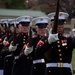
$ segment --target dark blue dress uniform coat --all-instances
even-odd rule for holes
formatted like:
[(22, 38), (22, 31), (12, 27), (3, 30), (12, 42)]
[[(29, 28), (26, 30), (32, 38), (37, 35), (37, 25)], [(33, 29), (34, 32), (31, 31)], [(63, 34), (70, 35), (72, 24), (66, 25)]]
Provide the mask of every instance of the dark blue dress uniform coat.
[(72, 75), (72, 71), (71, 73), (72, 68), (71, 64), (72, 58), (72, 52), (75, 47), (75, 39), (71, 37), (67, 37), (67, 38), (62, 36), (60, 33), (58, 37), (60, 38), (57, 40), (57, 41), (51, 44), (50, 44), (47, 42), (46, 42), (42, 45), (36, 48), (35, 54), (38, 56), (38, 55), (42, 56), (45, 52), (49, 51), (50, 53), (49, 57), (48, 55), (49, 59), (46, 59), (46, 66), (45, 75)]
[[(8, 44), (7, 49), (6, 53), (9, 53), (5, 56), (4, 61), (4, 75), (10, 75), (11, 73), (13, 62), (14, 58), (12, 50), (10, 53), (9, 50), (10, 49), (8, 49), (11, 42), (12, 40), (13, 42), (13, 33), (12, 35), (9, 40), (8, 39), (9, 45)], [(18, 37), (17, 36), (17, 38), (18, 38)], [(16, 39), (16, 38), (15, 37), (15, 39)]]
[[(31, 75), (44, 75), (45, 69), (46, 68), (45, 60), (43, 56), (42, 57), (37, 57), (34, 52), (35, 52), (35, 49), (38, 44), (38, 46), (41, 45), (42, 42), (45, 38), (47, 38), (47, 36), (44, 36), (44, 37), (39, 35), (31, 41), (33, 41), (33, 47), (34, 47), (33, 52), (32, 52), (33, 64), (32, 64), (32, 68), (31, 68)], [(42, 37), (43, 37), (43, 38)], [(41, 38), (42, 38), (42, 39)], [(41, 39), (41, 40), (40, 40)]]
[[(30, 68), (34, 66), (32, 66), (32, 61), (34, 57), (35, 59), (34, 51), (33, 53), (28, 55), (29, 56), (22, 55), (18, 58), (20, 59), (15, 60), (14, 63), (13, 68), (12, 75), (28, 75), (32, 74), (33, 75), (31, 72), (31, 70), (34, 70)], [(38, 40), (39, 42), (39, 37), (37, 36), (32, 39), (32, 44), (34, 47), (35, 48), (37, 44)]]
[[(5, 56), (9, 53), (6, 51), (9, 44), (7, 44), (4, 46), (2, 42), (3, 42), (4, 38), (6, 37), (6, 33), (4, 33), (4, 35), (3, 33), (1, 38), (2, 40), (0, 46), (0, 68), (4, 69), (4, 60)], [(12, 34), (10, 32), (8, 35), (8, 40), (11, 38)]]
[[(14, 59), (16, 59), (19, 55), (21, 51), (21, 49), (22, 49), (23, 45), (25, 43), (26, 39), (25, 38), (26, 38), (26, 35), (22, 33), (16, 35), (16, 38), (15, 39), (16, 39), (16, 44), (18, 44), (16, 51), (13, 52), (7, 52), (11, 54), (6, 56), (4, 60), (6, 61), (4, 62), (4, 75), (11, 75), (12, 72), (12, 68), (14, 63), (13, 62), (14, 62)], [(13, 39), (12, 40), (13, 41)], [(24, 40), (25, 39), (25, 40)]]
[(4, 32), (3, 34), (2, 32), (0, 35), (0, 69), (3, 69), (3, 63), (4, 61), (3, 60), (2, 49), (4, 47), (3, 43), (2, 43), (5, 36)]
[(32, 64), (32, 60), (30, 54), (27, 58), (24, 54), (20, 55), (21, 52), (22, 54), (23, 48), (23, 47), (26, 43), (28, 38), (28, 34), (25, 35), (24, 33), (21, 40), (21, 38), (19, 39), (20, 43), (19, 47), (20, 46), (22, 45), (21, 50), (18, 46), (18, 49), (20, 49), (19, 58), (16, 58), (13, 63), (12, 72), (12, 74), (10, 75), (29, 75), (31, 68), (30, 67)]

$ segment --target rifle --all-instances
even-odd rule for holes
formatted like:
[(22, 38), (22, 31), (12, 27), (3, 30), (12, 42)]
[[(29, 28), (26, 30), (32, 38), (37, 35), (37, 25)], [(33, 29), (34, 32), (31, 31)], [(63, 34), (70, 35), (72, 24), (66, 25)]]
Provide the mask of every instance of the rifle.
[(31, 47), (32, 47), (32, 27), (30, 26), (28, 38), (28, 43), (29, 41), (28, 46)]
[(58, 20), (59, 16), (59, 7), (60, 5), (59, 0), (57, 1), (56, 12), (54, 18), (54, 23), (52, 31), (53, 35), (55, 33), (57, 33)]
[(11, 38), (7, 41), (5, 46), (2, 48), (2, 52), (7, 51), (8, 51), (8, 46), (11, 41), (12, 41), (13, 37), (12, 35)]
[(7, 18), (6, 28), (5, 29), (7, 40), (9, 39), (9, 32), (10, 32), (8, 23), (8, 19)]
[(7, 37), (6, 41), (7, 41), (4, 47), (2, 48), (1, 53), (6, 52), (4, 51), (8, 51), (7, 45), (8, 47), (9, 43), (12, 39), (13, 38), (9, 39), (9, 29), (8, 22), (8, 18), (7, 21), (5, 31), (6, 32), (4, 36), (1, 38), (5, 37), (3, 38)]
[[(32, 47), (32, 29), (31, 24), (33, 23), (30, 23), (30, 30), (29, 28), (28, 38), (28, 42), (27, 46), (30, 47)], [(30, 22), (32, 21), (32, 17), (30, 17)]]
[(7, 37), (6, 41), (8, 41), (9, 37), (9, 31), (8, 20), (5, 20), (8, 22), (4, 24), (6, 25), (5, 29), (5, 34), (1, 37), (2, 41), (5, 37)]
[(14, 28), (13, 39), (13, 46), (17, 45), (16, 44), (16, 21), (15, 19)]
[[(54, 24), (52, 30), (53, 35), (54, 34), (57, 33), (58, 20), (59, 14), (59, 7), (60, 3), (59, 5), (59, 0), (57, 1), (56, 12), (54, 18)], [(51, 55), (50, 57), (52, 49), (49, 49), (44, 55), (47, 60), (51, 60)]]

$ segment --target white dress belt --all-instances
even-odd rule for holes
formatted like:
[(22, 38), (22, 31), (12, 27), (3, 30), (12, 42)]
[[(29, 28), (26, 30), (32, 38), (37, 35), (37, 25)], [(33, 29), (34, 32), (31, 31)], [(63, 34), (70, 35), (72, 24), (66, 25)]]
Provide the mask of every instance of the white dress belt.
[(69, 63), (48, 63), (47, 62), (46, 67), (63, 67), (72, 69), (72, 65)]
[(13, 55), (11, 54), (10, 54), (5, 57), (9, 57)]
[(39, 59), (37, 60), (33, 60), (33, 64), (41, 63), (45, 63), (45, 60), (43, 59)]

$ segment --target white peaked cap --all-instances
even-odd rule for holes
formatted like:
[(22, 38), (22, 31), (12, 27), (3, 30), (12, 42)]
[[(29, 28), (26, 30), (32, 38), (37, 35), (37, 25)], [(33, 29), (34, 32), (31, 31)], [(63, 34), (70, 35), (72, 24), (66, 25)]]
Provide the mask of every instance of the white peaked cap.
[(42, 23), (49, 23), (50, 22), (50, 18), (48, 17), (36, 17), (38, 18), (34, 18), (32, 21), (32, 24), (37, 25), (35, 24)]
[(1, 19), (1, 23), (6, 23), (7, 24), (8, 23), (8, 19)]
[(17, 18), (17, 21), (20, 22), (31, 22), (32, 18), (31, 16), (21, 16)]
[[(69, 14), (64, 12), (59, 12), (59, 19), (67, 19), (69, 16)], [(55, 13), (55, 12), (48, 14), (48, 16), (51, 20), (54, 19)]]
[(8, 23), (13, 24), (18, 24), (19, 23), (16, 19), (12, 19), (8, 21), (10, 22)]

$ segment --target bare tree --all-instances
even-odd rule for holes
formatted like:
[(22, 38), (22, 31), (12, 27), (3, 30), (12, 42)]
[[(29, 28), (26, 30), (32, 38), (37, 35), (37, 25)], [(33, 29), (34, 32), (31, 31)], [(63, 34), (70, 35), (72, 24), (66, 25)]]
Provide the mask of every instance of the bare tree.
[[(75, 3), (75, 0), (60, 0), (60, 11), (66, 12), (69, 13), (70, 16), (68, 17), (71, 18), (75, 16), (75, 4), (74, 4)], [(43, 1), (42, 0), (38, 0), (39, 1), (39, 5), (41, 5), (40, 1), (42, 2), (42, 6), (41, 7), (43, 8), (41, 10), (44, 10), (47, 14), (51, 12), (54, 12), (56, 8), (56, 2), (57, 0), (43, 0)], [(47, 7), (48, 9), (45, 9)], [(45, 4), (45, 5), (44, 4)], [(43, 5), (44, 5), (44, 6)]]

